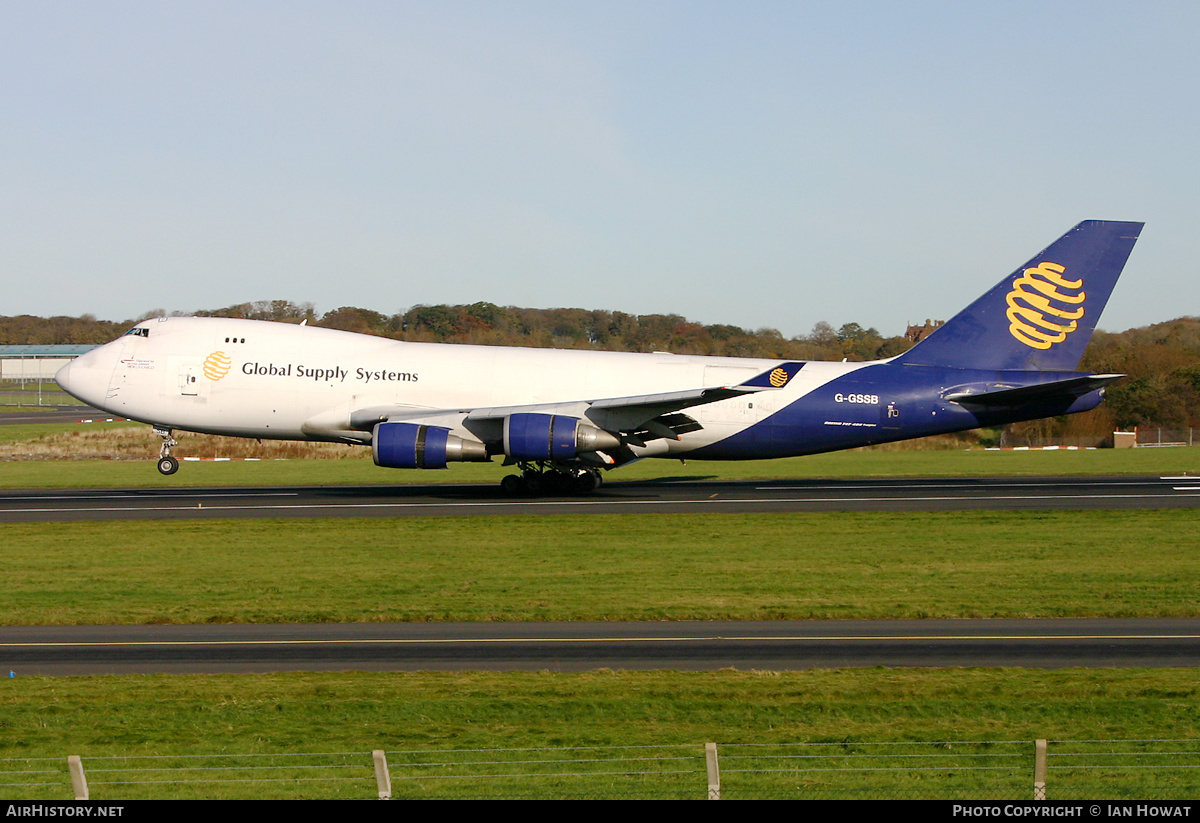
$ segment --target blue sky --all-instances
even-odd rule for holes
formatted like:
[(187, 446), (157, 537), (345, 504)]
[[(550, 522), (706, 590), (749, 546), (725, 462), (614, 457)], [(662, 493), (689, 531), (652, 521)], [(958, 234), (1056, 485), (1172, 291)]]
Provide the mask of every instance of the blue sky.
[(947, 318), (1083, 218), (1142, 220), (1145, 230), (1100, 325), (1114, 331), (1200, 312), (1198, 114), (1200, 5), (1181, 2), (508, 2), (38, 2), (0, 2), (0, 112), (0, 314), (79, 315), (123, 320), (157, 309), (189, 311), (271, 298), (314, 303), (320, 312), (351, 304), (390, 314), (420, 303), (473, 303), (681, 314), (693, 320), (806, 335), (817, 321), (855, 322), (897, 335), (908, 321)]

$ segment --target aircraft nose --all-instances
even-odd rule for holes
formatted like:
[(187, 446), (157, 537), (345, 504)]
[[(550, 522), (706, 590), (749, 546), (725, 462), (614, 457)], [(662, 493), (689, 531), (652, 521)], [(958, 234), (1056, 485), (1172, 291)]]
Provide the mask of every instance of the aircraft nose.
[(70, 378), (71, 360), (66, 365), (62, 366), (56, 373), (55, 378), (55, 382), (65, 391), (70, 392)]
[(79, 357), (60, 368), (55, 376), (56, 383), (67, 393), (92, 406), (101, 407), (107, 394), (109, 381), (112, 371), (111, 366), (107, 369), (100, 367), (92, 352)]

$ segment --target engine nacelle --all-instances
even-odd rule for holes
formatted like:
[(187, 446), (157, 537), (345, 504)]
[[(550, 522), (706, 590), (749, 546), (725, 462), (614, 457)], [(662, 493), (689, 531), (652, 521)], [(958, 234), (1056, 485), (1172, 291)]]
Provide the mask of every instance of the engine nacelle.
[(372, 444), (373, 459), (377, 466), (392, 468), (421, 468), (425, 469), (444, 468), (448, 462), (478, 461), (485, 462), (490, 459), (483, 443), (465, 440), (451, 433), (449, 428), (402, 422), (385, 422), (374, 426)]
[(558, 461), (574, 459), (579, 453), (620, 447), (620, 440), (613, 434), (582, 422), (579, 418), (541, 413), (516, 413), (505, 418), (503, 444), (505, 454), (512, 459), (535, 461)]

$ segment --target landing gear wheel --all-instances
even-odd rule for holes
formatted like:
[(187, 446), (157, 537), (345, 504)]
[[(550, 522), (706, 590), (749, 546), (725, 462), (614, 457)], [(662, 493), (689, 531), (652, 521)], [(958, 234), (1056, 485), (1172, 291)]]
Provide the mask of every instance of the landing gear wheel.
[(528, 461), (519, 463), (522, 473), (505, 476), (501, 481), (501, 489), (506, 495), (537, 497), (543, 495), (587, 495), (593, 493), (601, 486), (603, 479), (602, 472), (593, 468), (582, 468), (577, 465), (551, 463), (547, 461)]
[(589, 471), (578, 475), (574, 480), (576, 491), (581, 494), (590, 494), (597, 490), (601, 484), (601, 479), (600, 475)]
[(173, 438), (171, 429), (156, 426), (152, 428), (154, 433), (162, 438), (162, 442), (157, 467), (159, 472), (163, 475), (172, 475), (179, 469), (179, 461), (170, 454), (171, 447), (178, 445), (177, 441)]

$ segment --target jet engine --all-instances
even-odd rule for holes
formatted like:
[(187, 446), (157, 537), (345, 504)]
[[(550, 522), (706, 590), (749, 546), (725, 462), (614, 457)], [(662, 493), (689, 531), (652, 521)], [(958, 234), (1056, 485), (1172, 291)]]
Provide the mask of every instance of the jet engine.
[(445, 468), (448, 462), (487, 462), (489, 458), (485, 445), (481, 442), (466, 440), (451, 434), (448, 428), (401, 422), (384, 422), (375, 426), (373, 431), (372, 450), (375, 464), (382, 467), (397, 468)]
[(514, 413), (504, 420), (503, 444), (504, 452), (511, 459), (522, 461), (560, 461), (574, 459), (578, 454), (619, 447), (622, 442), (613, 434), (585, 423), (578, 418), (568, 416), (539, 413)]

